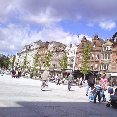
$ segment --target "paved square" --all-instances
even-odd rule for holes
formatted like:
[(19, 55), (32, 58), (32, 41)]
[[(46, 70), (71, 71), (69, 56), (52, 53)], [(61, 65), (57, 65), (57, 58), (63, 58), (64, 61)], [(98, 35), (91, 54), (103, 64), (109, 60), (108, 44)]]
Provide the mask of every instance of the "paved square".
[(105, 103), (98, 103), (94, 104), (94, 103), (88, 101), (88, 97), (85, 96), (85, 88), (80, 88), (77, 86), (72, 86), (72, 91), (68, 91), (67, 89), (67, 85), (57, 85), (53, 83), (49, 83), (49, 87), (48, 87), (47, 91), (41, 91), (40, 89), (41, 83), (39, 80), (35, 80), (23, 78), (18, 79), (14, 78), (12, 78), (8, 75), (3, 75), (5, 76), (0, 76), (0, 117), (117, 117), (117, 109), (109, 108), (105, 107)]

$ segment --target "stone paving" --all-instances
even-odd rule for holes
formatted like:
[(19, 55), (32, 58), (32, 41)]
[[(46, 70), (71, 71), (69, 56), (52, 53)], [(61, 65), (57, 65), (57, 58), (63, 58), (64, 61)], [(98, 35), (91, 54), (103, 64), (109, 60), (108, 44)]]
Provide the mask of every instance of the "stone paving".
[(48, 83), (49, 87), (45, 91), (41, 91), (40, 89), (41, 83), (39, 80), (35, 80), (23, 78), (18, 79), (14, 78), (12, 78), (8, 75), (3, 75), (5, 76), (0, 76), (0, 117), (117, 117), (117, 109), (110, 108), (106, 108), (105, 103), (98, 103), (94, 104), (94, 103), (88, 101), (88, 97), (85, 96), (85, 88), (80, 88), (77, 86), (72, 86), (72, 91), (68, 91), (67, 89), (67, 85), (57, 85), (53, 83)]

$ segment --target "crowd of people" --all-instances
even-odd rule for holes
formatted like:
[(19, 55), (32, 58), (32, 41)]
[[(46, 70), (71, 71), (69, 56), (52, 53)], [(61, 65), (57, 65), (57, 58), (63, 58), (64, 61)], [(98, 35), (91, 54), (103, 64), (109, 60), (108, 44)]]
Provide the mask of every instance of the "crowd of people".
[(14, 69), (10, 72), (12, 73), (12, 78), (20, 78), (21, 76), (21, 68), (16, 68), (18, 69)]
[[(78, 79), (80, 80), (75, 80), (75, 81), (79, 81), (77, 82), (79, 83), (75, 82), (74, 81), (74, 78), (72, 73), (70, 73), (67, 76), (67, 80), (68, 88), (69, 92), (71, 88), (73, 83), (77, 83), (76, 84), (80, 86), (78, 87), (82, 87), (84, 85), (82, 84), (87, 84), (87, 86), (85, 85), (87, 87), (86, 90), (86, 96), (88, 96), (90, 100), (91, 97), (94, 103), (98, 102), (97, 101), (101, 102), (105, 102), (107, 101), (106, 98), (110, 98), (111, 100), (112, 94), (115, 98), (116, 96), (115, 101), (116, 104), (113, 106), (117, 107), (117, 88), (116, 87), (115, 92), (113, 86), (111, 86), (106, 76), (106, 73), (103, 73), (101, 77), (97, 80), (94, 79), (96, 78), (93, 78), (89, 76), (89, 77), (85, 79), (81, 78)], [(65, 80), (60, 74), (55, 76), (56, 81), (56, 85), (59, 85), (65, 82)], [(47, 78), (49, 74), (49, 73), (47, 74), (46, 72), (46, 76), (43, 77), (42, 75), (42, 86), (48, 86), (43, 84), (45, 83), (46, 84), (47, 79), (45, 79), (45, 77)], [(107, 97), (105, 94), (106, 91), (107, 93), (107, 90), (110, 95), (110, 97)], [(43, 79), (44, 77), (44, 81)], [(109, 100), (108, 101), (109, 103)]]
[[(49, 73), (50, 72), (45, 70), (41, 75), (42, 84), (41, 87), (42, 92), (47, 85), (48, 87), (47, 82), (50, 81), (54, 82), (57, 84), (55, 85), (60, 85), (66, 83), (68, 86), (68, 91), (70, 91), (72, 87), (73, 84), (78, 85), (81, 89), (81, 87), (86, 86), (86, 96), (88, 96), (89, 100), (95, 102), (93, 103), (102, 102), (106, 102), (107, 100), (106, 101), (107, 95), (106, 97), (105, 92), (108, 92), (110, 94), (109, 97), (111, 101), (110, 103), (108, 99), (108, 103), (107, 106), (111, 104), (112, 100), (114, 103), (114, 106), (117, 107), (117, 92), (117, 88), (115, 89), (114, 89), (112, 84), (110, 84), (107, 77), (106, 78), (106, 73), (103, 73), (101, 77), (96, 80), (93, 76), (89, 75), (85, 77), (85, 79), (82, 78), (82, 77), (75, 79), (74, 80), (74, 76), (72, 72), (67, 73), (64, 77), (62, 74), (57, 74), (53, 76), (53, 75)], [(22, 72), (20, 68), (16, 69), (11, 70), (12, 78), (20, 78), (22, 74)], [(112, 96), (116, 97), (116, 98), (112, 98), (114, 97)], [(115, 100), (114, 102), (113, 99)], [(113, 106), (113, 103), (112, 104)]]

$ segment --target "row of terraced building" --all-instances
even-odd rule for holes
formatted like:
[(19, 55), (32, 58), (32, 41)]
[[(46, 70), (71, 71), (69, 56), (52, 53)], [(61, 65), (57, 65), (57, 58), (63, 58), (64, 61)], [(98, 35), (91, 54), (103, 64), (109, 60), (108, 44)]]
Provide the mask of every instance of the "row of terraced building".
[(16, 66), (22, 66), (25, 57), (27, 54), (27, 65), (31, 68), (33, 65), (33, 59), (36, 53), (38, 53), (40, 56), (40, 61), (39, 68), (40, 70), (44, 70), (44, 60), (45, 56), (49, 51), (53, 54), (50, 67), (49, 70), (52, 71), (54, 70), (55, 71), (61, 72), (61, 67), (59, 63), (60, 59), (63, 57), (64, 53), (67, 53), (68, 59), (68, 65), (67, 69), (78, 70), (80, 70), (82, 62), (82, 56), (83, 50), (85, 43), (87, 43), (91, 45), (91, 52), (90, 61), (91, 70), (101, 72), (105, 72), (111, 75), (112, 76), (117, 77), (117, 35), (115, 35), (115, 37), (111, 39), (105, 40), (99, 38), (98, 35), (95, 35), (92, 40), (93, 41), (90, 41), (84, 36), (81, 41), (79, 45), (72, 45), (74, 44), (66, 45), (59, 42), (54, 41), (50, 42), (42, 42), (41, 40), (25, 46), (22, 50), (21, 52), (17, 53), (15, 63)]

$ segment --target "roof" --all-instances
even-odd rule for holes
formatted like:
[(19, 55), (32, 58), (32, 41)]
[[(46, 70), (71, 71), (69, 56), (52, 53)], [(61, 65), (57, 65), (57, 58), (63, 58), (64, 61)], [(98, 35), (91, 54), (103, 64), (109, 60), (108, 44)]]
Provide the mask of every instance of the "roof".
[(109, 40), (108, 40), (102, 45), (105, 46), (112, 46), (114, 44)]

